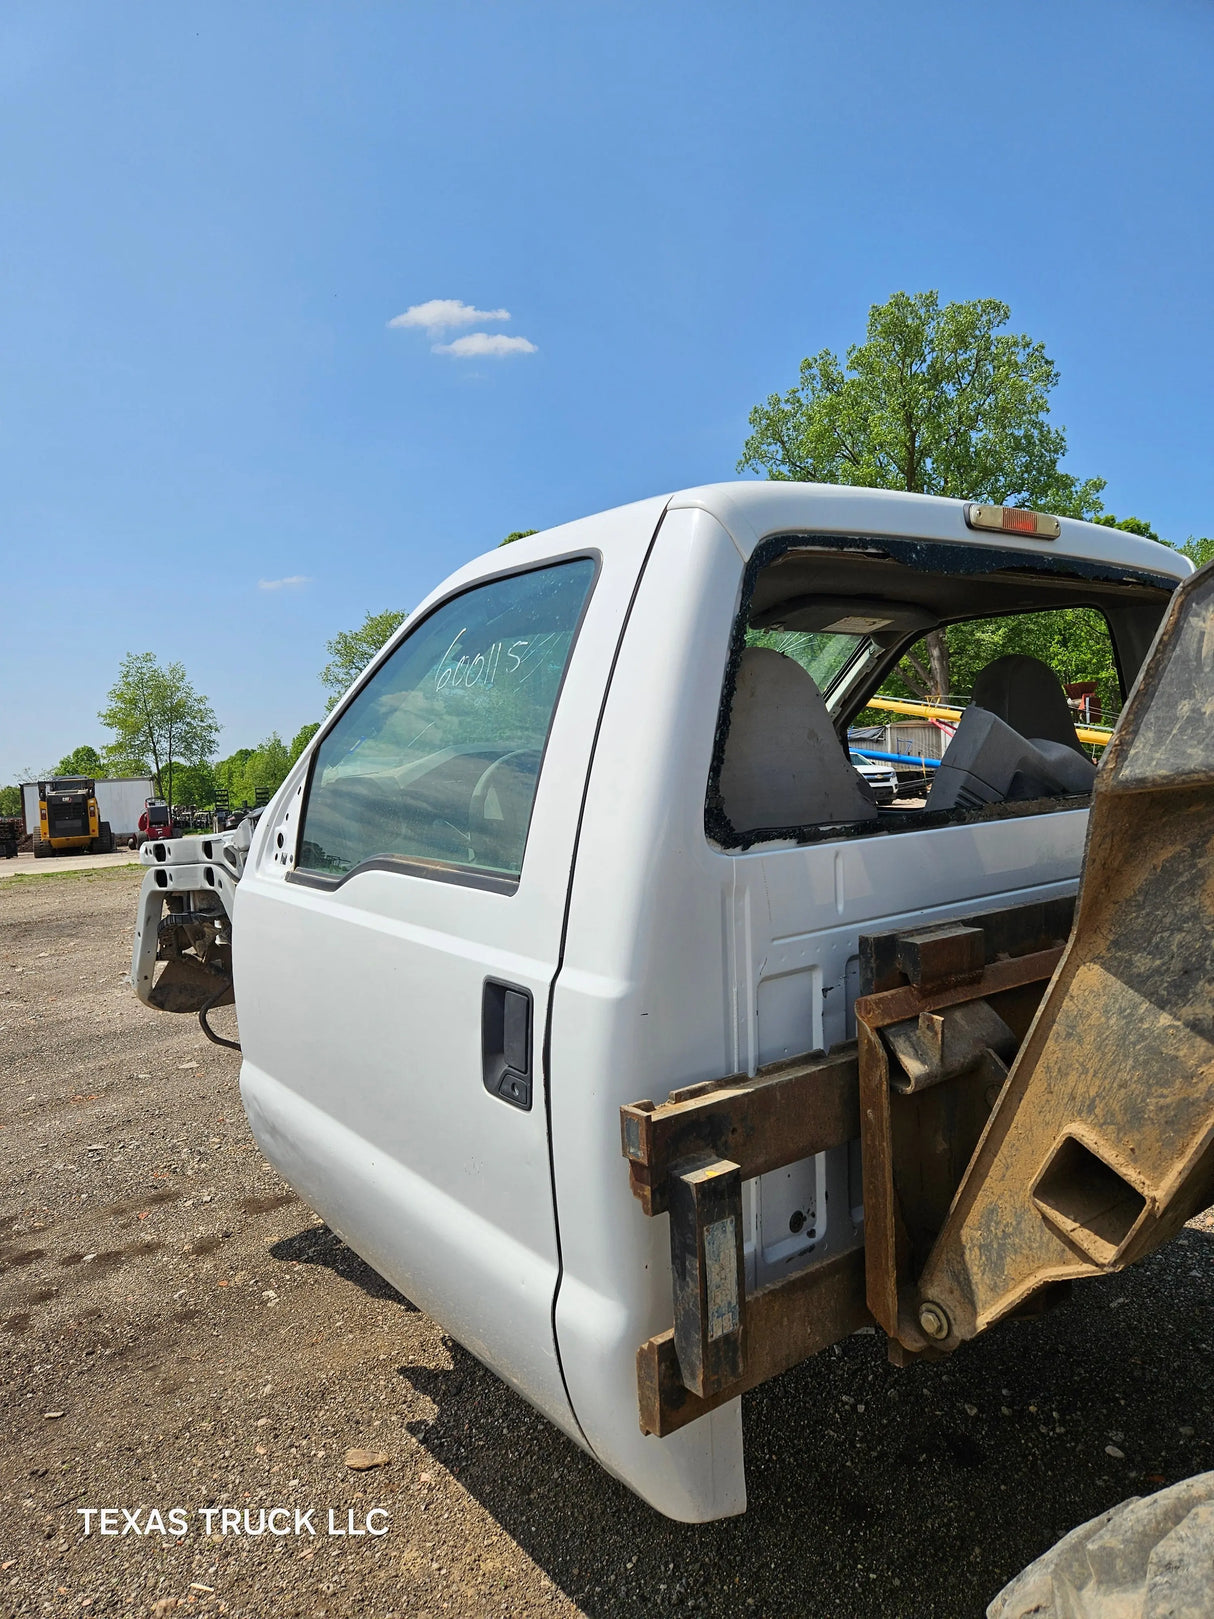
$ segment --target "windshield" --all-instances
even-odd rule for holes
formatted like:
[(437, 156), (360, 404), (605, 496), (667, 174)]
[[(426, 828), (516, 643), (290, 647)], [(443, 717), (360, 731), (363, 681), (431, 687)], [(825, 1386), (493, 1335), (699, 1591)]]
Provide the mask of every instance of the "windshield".
[(829, 693), (840, 677), (858, 655), (863, 656), (875, 650), (874, 644), (868, 636), (824, 631), (802, 631), (775, 629), (761, 629), (750, 626), (746, 634), (746, 647), (751, 648), (768, 648), (792, 659), (809, 674), (829, 703)]

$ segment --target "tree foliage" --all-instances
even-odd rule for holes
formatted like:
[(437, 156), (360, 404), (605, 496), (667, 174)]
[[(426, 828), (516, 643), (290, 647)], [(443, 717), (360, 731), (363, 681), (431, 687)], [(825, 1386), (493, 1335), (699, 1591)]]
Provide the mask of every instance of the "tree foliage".
[(1214, 538), (1190, 536), (1186, 541), (1177, 548), (1193, 562), (1195, 567), (1200, 567), (1214, 559)]
[(152, 652), (129, 654), (121, 662), (118, 679), (108, 693), (108, 705), (98, 716), (115, 737), (107, 752), (107, 767), (144, 761), (151, 766), (159, 792), (172, 802), (174, 790), (174, 768), (180, 763), (197, 765), (212, 755), (220, 727), (207, 699), (194, 689), (181, 662), (160, 664)]
[(201, 761), (194, 764), (176, 766), (174, 772), (174, 804), (202, 808), (214, 807), (215, 799), (216, 779), (214, 765), (209, 761)]
[(845, 366), (829, 349), (802, 361), (798, 385), (754, 408), (739, 470), (765, 471), (770, 477), (906, 490), (1005, 504), (1029, 505), (1065, 515), (1088, 516), (1101, 510), (1102, 479), (1079, 480), (1059, 469), (1066, 450), (1065, 431), (1048, 423), (1049, 397), (1059, 377), (1042, 344), (998, 330), (1011, 318), (1008, 306), (993, 298), (941, 305), (936, 291), (911, 295), (901, 292), (869, 311), (866, 342), (848, 348)]
[(253, 748), (241, 748), (226, 759), (218, 761), (213, 768), (215, 785), (227, 792), (230, 805), (256, 804), (259, 790), (264, 798), (270, 797), (283, 782), (293, 761), (286, 745), (276, 731)]
[(104, 775), (105, 769), (100, 753), (90, 745), (85, 744), (78, 747), (59, 761), (54, 774), (61, 777), (86, 777), (95, 779)]
[(379, 650), (403, 622), (407, 614), (397, 611), (387, 610), (377, 613), (368, 612), (363, 622), (356, 630), (340, 632), (325, 645), (331, 659), (320, 672), (320, 681), (330, 692), (326, 705), (326, 712), (330, 711)]
[(523, 538), (529, 537), (539, 531), (535, 529), (527, 529), (529, 530), (512, 531), (501, 541), (499, 547), (507, 545)]
[[(1057, 369), (1040, 342), (1001, 331), (1011, 318), (1008, 306), (992, 298), (941, 305), (936, 291), (913, 294), (898, 291), (887, 303), (870, 307), (865, 343), (849, 346), (844, 364), (829, 349), (802, 360), (798, 384), (782, 395), (774, 394), (750, 412), (750, 428), (738, 469), (760, 471), (775, 479), (895, 489), (1042, 509), (1062, 515), (1089, 517), (1101, 511), (1102, 478), (1078, 479), (1060, 468), (1066, 449), (1065, 430), (1049, 423), (1049, 395), (1058, 381)], [(951, 684), (947, 638), (938, 632), (926, 640), (932, 693), (947, 694)]]
[(242, 795), (245, 767), (255, 750), (246, 746), (237, 750), (226, 758), (216, 761), (212, 768), (217, 788), (227, 794), (231, 804), (238, 805), (246, 798), (253, 803), (253, 796), (246, 793)]
[(20, 786), (15, 784), (0, 787), (0, 816), (18, 816), (23, 813), (22, 798)]
[(289, 759), (291, 766), (297, 761), (312, 738), (320, 728), (319, 722), (312, 722), (300, 727), (289, 745)]

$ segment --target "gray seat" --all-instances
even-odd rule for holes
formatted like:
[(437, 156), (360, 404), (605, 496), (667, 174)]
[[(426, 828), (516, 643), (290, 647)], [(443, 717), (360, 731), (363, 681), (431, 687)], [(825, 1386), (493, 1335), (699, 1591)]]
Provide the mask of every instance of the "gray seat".
[(827, 707), (815, 682), (797, 662), (771, 649), (749, 647), (741, 657), (720, 778), (720, 790), (725, 814), (738, 832), (877, 819), (877, 809), (869, 789), (852, 766), (834, 728)]
[(972, 703), (964, 712), (933, 779), (926, 803), (927, 811), (962, 809), (972, 811), (990, 803), (1022, 801), (1089, 794), (1097, 771), (1094, 763), (1065, 743), (1039, 738), (1024, 738), (989, 711)]
[(971, 701), (973, 705), (994, 714), (1022, 737), (1064, 744), (1082, 755), (1083, 750), (1077, 738), (1074, 720), (1059, 678), (1043, 661), (1026, 655), (1005, 655), (991, 662), (975, 679)]

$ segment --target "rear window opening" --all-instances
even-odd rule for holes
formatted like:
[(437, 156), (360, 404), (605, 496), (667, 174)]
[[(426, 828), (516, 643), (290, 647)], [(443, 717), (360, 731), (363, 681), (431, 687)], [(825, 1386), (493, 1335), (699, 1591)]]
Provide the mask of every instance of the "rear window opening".
[(984, 545), (796, 535), (763, 542), (748, 567), (724, 685), (706, 804), (706, 830), (712, 842), (731, 850), (775, 840), (811, 842), (1082, 808), (1087, 805), (1102, 746), (1154, 635), (1176, 581), (1164, 576), (1058, 556), (1036, 557)]

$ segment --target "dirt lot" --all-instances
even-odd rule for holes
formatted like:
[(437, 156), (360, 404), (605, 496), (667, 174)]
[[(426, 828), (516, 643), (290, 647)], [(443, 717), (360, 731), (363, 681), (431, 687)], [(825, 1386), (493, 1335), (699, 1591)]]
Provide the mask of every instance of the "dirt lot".
[[(836, 1619), (971, 1619), (1015, 1572), (1068, 1528), (1121, 1499), (1214, 1465), (1210, 1375), (1214, 1312), (1209, 1230), (1196, 1228), (1130, 1275), (1090, 1285), (1044, 1322), (1012, 1324), (940, 1366), (893, 1371), (875, 1334), (861, 1334), (749, 1397), (745, 1404), (750, 1510), (744, 1519), (693, 1529), (668, 1523), (634, 1500), (362, 1264), (281, 1183), (255, 1149), (239, 1104), (236, 1056), (205, 1042), (195, 1020), (146, 1011), (125, 983), (139, 873), (119, 871), (0, 880), (0, 1330), (5, 1418), (0, 1446), (0, 1610), (11, 1613), (401, 1616), (509, 1615), (642, 1619), (652, 1613)], [(105, 1508), (188, 1513), (185, 1536), (84, 1533), (80, 1510)], [(248, 1535), (205, 1531), (204, 1509), (307, 1512), (317, 1533)], [(387, 1454), (387, 1466), (355, 1474), (344, 1463), (350, 1446)], [(386, 1512), (387, 1534), (330, 1536), (327, 1525), (363, 1527), (374, 1508)]]

